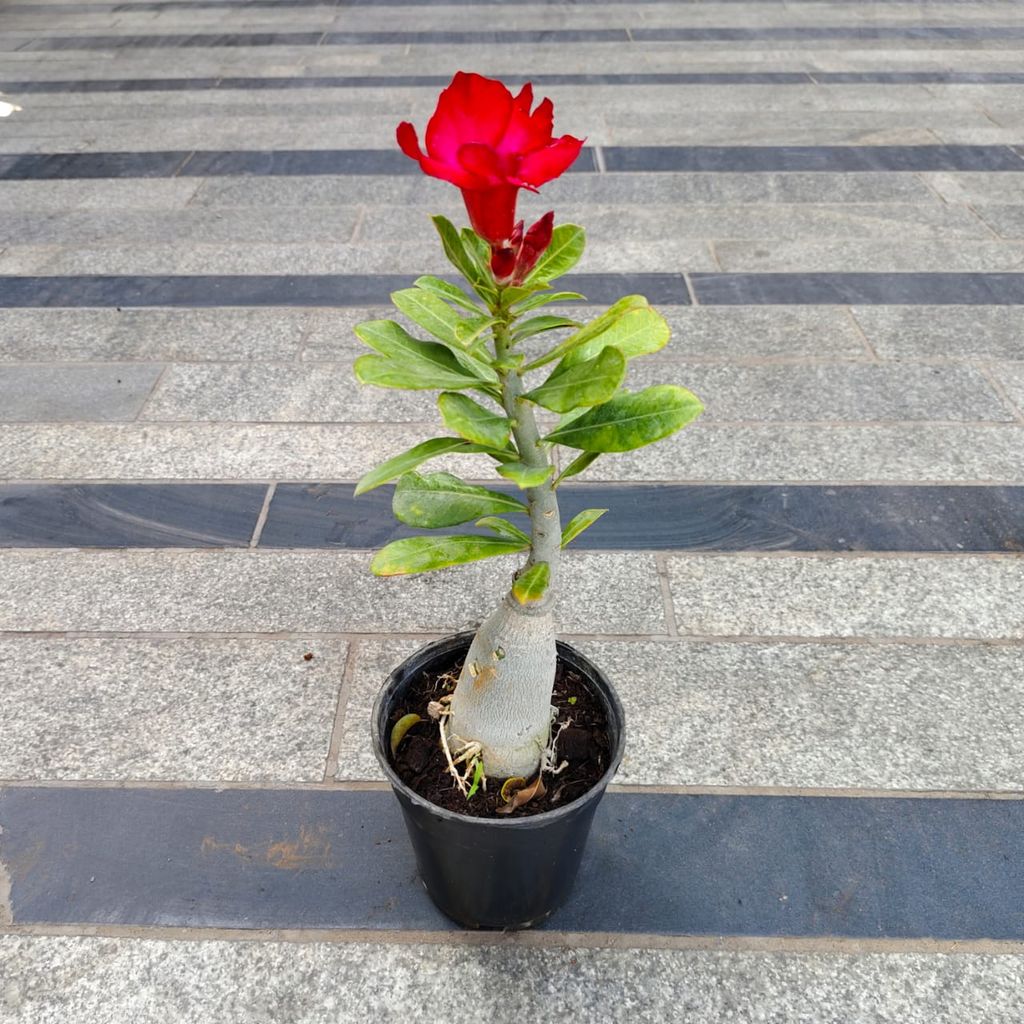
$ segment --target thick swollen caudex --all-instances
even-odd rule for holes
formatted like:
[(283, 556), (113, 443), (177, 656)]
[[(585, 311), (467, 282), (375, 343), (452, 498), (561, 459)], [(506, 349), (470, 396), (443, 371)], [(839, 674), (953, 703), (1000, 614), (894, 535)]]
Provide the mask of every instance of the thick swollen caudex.
[(471, 646), (453, 699), (450, 726), (452, 744), (473, 741), (480, 743), (486, 775), (492, 778), (519, 776), (528, 778), (535, 774), (548, 741), (551, 719), (551, 699), (555, 672), (556, 654), (553, 618), (549, 610), (535, 612), (522, 608), (510, 594), (478, 630)]

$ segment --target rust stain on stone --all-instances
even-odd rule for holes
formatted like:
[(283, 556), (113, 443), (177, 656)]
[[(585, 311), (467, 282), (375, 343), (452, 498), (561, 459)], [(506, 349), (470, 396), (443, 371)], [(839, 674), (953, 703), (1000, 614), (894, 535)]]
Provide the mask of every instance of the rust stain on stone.
[(270, 841), (249, 846), (236, 842), (222, 842), (211, 836), (204, 837), (201, 843), (201, 853), (208, 854), (219, 852), (227, 852), (247, 862), (266, 864), (279, 870), (294, 871), (312, 868), (321, 869), (331, 866), (331, 843), (326, 837), (324, 826), (311, 827), (301, 826), (298, 837)]

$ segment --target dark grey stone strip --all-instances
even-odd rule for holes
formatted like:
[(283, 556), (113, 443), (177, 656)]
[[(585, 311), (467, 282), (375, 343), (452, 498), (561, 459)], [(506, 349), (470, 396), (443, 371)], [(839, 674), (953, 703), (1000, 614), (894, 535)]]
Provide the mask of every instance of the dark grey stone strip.
[(767, 26), (752, 28), (720, 27), (686, 27), (632, 28), (630, 33), (634, 41), (757, 41), (780, 40), (825, 40), (844, 39), (867, 40), (897, 39), (910, 40), (979, 40), (1024, 38), (1024, 27), (1018, 25), (1002, 26), (976, 25), (940, 26), (932, 25), (890, 25), (795, 26)]
[(229, 33), (50, 36), (24, 41), (14, 37), (5, 48), (25, 51), (102, 50), (137, 48), (183, 48), (297, 46), (429, 45), (485, 45), (585, 43), (611, 43), (685, 41), (726, 41), (753, 42), (799, 40), (955, 40), (976, 41), (1024, 38), (1024, 26), (967, 26), (864, 25), (860, 26), (775, 26), (755, 28), (697, 27), (478, 30), (454, 31), (445, 29), (413, 31), (403, 30), (364, 31)]
[[(598, 810), (574, 894), (546, 927), (570, 931), (695, 935), (1024, 940), (1024, 858), (1024, 800), (607, 794)], [(429, 930), (454, 928), (432, 905), (421, 886), (395, 799), (388, 792), (10, 787), (0, 791), (0, 857), (9, 878), (12, 924)]]
[(175, 176), (192, 154), (188, 151), (148, 151), (144, 152), (118, 152), (23, 154), (7, 154), (0, 156), (0, 180), (34, 180), (137, 177), (146, 178), (163, 178)]
[[(1024, 172), (1024, 156), (1010, 145), (938, 145), (908, 146), (702, 146), (604, 147), (606, 171), (618, 173), (645, 172), (852, 172), (985, 171)], [(419, 166), (395, 149), (336, 150), (109, 152), (0, 155), (0, 180), (42, 180), (57, 179), (188, 176), (192, 177), (323, 175), (419, 175)], [(569, 173), (597, 173), (594, 150), (585, 147)]]
[[(828, 551), (999, 552), (1024, 550), (1024, 487), (752, 485), (747, 486), (567, 484), (558, 491), (565, 521), (585, 508), (608, 508), (601, 522), (572, 543), (578, 549), (747, 551), (754, 550)], [(397, 538), (422, 533), (395, 522), (391, 512), (392, 487), (384, 487), (354, 499), (352, 484), (292, 484), (277, 486), (261, 536), (261, 546), (279, 548), (376, 548)], [(487, 532), (467, 525), (447, 532)], [(514, 493), (514, 488), (488, 483), (493, 488)]]
[(698, 302), (707, 305), (763, 305), (786, 304), (846, 305), (1019, 305), (1024, 304), (1024, 273), (964, 273), (694, 273), (689, 276)]
[(251, 540), (268, 487), (258, 484), (78, 484), (74, 485), (0, 484), (0, 548), (46, 547), (51, 548), (82, 547), (172, 547), (181, 548), (246, 547)]
[[(586, 508), (609, 508), (598, 526), (578, 537), (573, 546), (583, 550), (610, 550), (1000, 552), (1024, 550), (1024, 487), (978, 486), (902, 486), (567, 484), (559, 492), (565, 519)], [(169, 547), (188, 548), (248, 546), (267, 488), (252, 484), (81, 484), (0, 484), (0, 548), (45, 547)], [(278, 484), (260, 539), (261, 548), (370, 549), (419, 532), (397, 524), (391, 513), (392, 488), (384, 487), (355, 499), (350, 483)], [(487, 532), (469, 525), (438, 532)], [(511, 485), (490, 483), (494, 489), (514, 494)]]
[(1010, 145), (967, 145), (941, 144), (914, 146), (881, 145), (877, 146), (686, 146), (602, 147), (606, 170), (610, 172), (899, 172), (941, 171), (1024, 171), (1024, 160)]
[[(409, 285), (413, 275), (338, 275), (50, 276), (0, 276), (0, 308), (107, 307), (215, 307), (310, 306), (330, 308), (386, 304), (392, 291)], [(707, 305), (876, 305), (1024, 305), (1024, 273), (963, 273), (770, 273), (758, 274), (696, 273), (688, 275), (699, 303)], [(682, 274), (613, 274), (570, 275), (560, 283), (583, 294), (593, 303), (609, 303), (628, 293), (643, 293), (654, 303), (688, 305), (689, 294)]]
[[(314, 275), (74, 276), (0, 276), (0, 308), (105, 307), (222, 307), (307, 306), (328, 308), (388, 304), (391, 291), (409, 286), (416, 275), (337, 275)], [(653, 302), (668, 304), (689, 304), (689, 297), (683, 277), (677, 274), (585, 274), (568, 276), (559, 283), (586, 296), (592, 303), (614, 302), (624, 294), (643, 293)]]
[[(346, 175), (415, 175), (421, 173), (418, 165), (396, 149), (386, 149), (248, 151), (196, 151), (100, 153), (12, 154), (0, 156), (0, 180), (44, 180), (55, 179), (188, 176), (197, 177), (235, 176)], [(570, 169), (569, 173), (591, 173), (597, 170), (593, 149), (585, 148)]]
[[(529, 79), (538, 88), (565, 85), (754, 85), (821, 84), (1024, 84), (1024, 72), (977, 72), (931, 70), (927, 71), (793, 72), (686, 72), (542, 74), (512, 76), (516, 81)], [(80, 80), (13, 81), (0, 84), (0, 89), (10, 94), (166, 91), (207, 91), (217, 89), (231, 90), (420, 87), (439, 88), (448, 84), (450, 77), (443, 75), (312, 75), (306, 76)]]

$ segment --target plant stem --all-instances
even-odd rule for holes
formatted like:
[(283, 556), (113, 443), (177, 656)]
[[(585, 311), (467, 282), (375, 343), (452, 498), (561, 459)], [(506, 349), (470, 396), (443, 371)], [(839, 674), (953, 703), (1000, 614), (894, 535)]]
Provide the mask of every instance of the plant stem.
[[(531, 527), (531, 548), (527, 566), (546, 561), (550, 570), (550, 582), (542, 599), (531, 606), (531, 611), (549, 611), (555, 600), (561, 548), (561, 526), (553, 473), (545, 482), (526, 491)], [(515, 368), (499, 372), (503, 405), (512, 425), (512, 430), (522, 463), (534, 469), (552, 465), (541, 438), (532, 404), (523, 397), (524, 389), (521, 374)], [(511, 350), (510, 319), (504, 319), (494, 327), (495, 350), (499, 361), (505, 358)], [(505, 309), (498, 312), (508, 315)]]

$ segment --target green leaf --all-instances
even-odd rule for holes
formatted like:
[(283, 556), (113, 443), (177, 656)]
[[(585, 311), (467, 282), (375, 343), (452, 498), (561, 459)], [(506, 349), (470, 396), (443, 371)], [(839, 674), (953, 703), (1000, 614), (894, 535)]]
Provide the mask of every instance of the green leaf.
[(531, 545), (530, 537), (518, 527), (504, 519), (493, 516), (486, 516), (477, 521), (475, 525), (493, 530), (496, 534), (522, 542), (526, 546)]
[(696, 418), (704, 408), (698, 398), (686, 389), (673, 385), (657, 385), (636, 393), (623, 393), (596, 407), (547, 436), (544, 440), (591, 452), (618, 452), (636, 449), (671, 435)]
[(475, 314), (483, 314), (483, 310), (464, 290), (449, 282), (432, 275), (425, 275), (416, 279), (414, 285), (419, 288), (432, 293), (443, 299), (454, 303)]
[(594, 452), (582, 452), (563, 470), (555, 481), (554, 486), (556, 487), (564, 480), (580, 474), (588, 468), (600, 455), (600, 453)]
[[(451, 385), (454, 389), (498, 383), (497, 373), (481, 360), (457, 348), (453, 349), (439, 343), (422, 341), (413, 337), (397, 322), (389, 320), (365, 321), (355, 327), (355, 332), (362, 341), (394, 362), (405, 374), (393, 374), (397, 379), (406, 376), (432, 376), (435, 380), (437, 372), (454, 374), (472, 382)], [(379, 386), (423, 388), (447, 386), (443, 384), (424, 384), (383, 384)], [(377, 381), (364, 381), (371, 384)], [(359, 373), (357, 360), (357, 378)]]
[(512, 338), (515, 343), (531, 336), (554, 329), (580, 327), (579, 322), (563, 316), (555, 315), (542, 315), (523, 322), (514, 332)]
[(432, 219), (440, 237), (447, 258), (481, 297), (488, 298), (496, 296), (496, 291), (487, 274), (485, 274), (467, 250), (456, 228), (448, 219), (440, 215), (436, 215)]
[(507, 309), (521, 303), (540, 292), (549, 289), (550, 285), (545, 281), (537, 281), (518, 286), (507, 285), (501, 289), (501, 302)]
[(508, 443), (510, 435), (510, 423), (505, 416), (493, 413), (467, 396), (451, 392), (445, 392), (438, 396), (438, 404), (444, 424), (451, 430), (468, 440), (495, 448), (504, 448)]
[(466, 794), (466, 801), (470, 800), (476, 793), (484, 777), (484, 765), (482, 760), (478, 758), (475, 763), (475, 768), (472, 783)]
[(576, 408), (598, 405), (612, 398), (622, 383), (626, 373), (626, 358), (618, 348), (609, 347), (602, 350), (596, 357), (574, 366), (559, 365), (544, 383), (524, 396), (531, 401), (557, 413), (566, 413)]
[(572, 224), (564, 224), (554, 227), (551, 242), (525, 280), (526, 285), (539, 281), (548, 282), (564, 274), (578, 262), (585, 248), (585, 233), (582, 227)]
[(473, 453), (485, 451), (484, 446), (473, 444), (460, 438), (442, 437), (428, 440), (386, 461), (363, 476), (356, 485), (354, 496), (358, 496), (394, 479), (411, 470), (428, 460), (445, 454), (458, 453)]
[(482, 535), (450, 535), (438, 537), (420, 537), (404, 538), (390, 543), (377, 552), (371, 563), (371, 571), (377, 576), (390, 576), (420, 573), (521, 551), (525, 546), (520, 542)]
[(606, 513), (608, 509), (588, 509), (581, 512), (571, 519), (562, 532), (561, 547), (565, 547)]
[(443, 388), (457, 389), (481, 386), (481, 382), (460, 372), (448, 371), (431, 364), (416, 362), (411, 360), (404, 364), (386, 357), (368, 354), (359, 357), (354, 364), (354, 372), (360, 383), (384, 388), (423, 390)]
[(550, 565), (546, 562), (537, 562), (523, 571), (514, 582), (511, 593), (522, 606), (539, 601), (544, 595), (550, 583)]
[(513, 512), (528, 513), (529, 509), (523, 503), (508, 495), (464, 482), (454, 475), (444, 472), (438, 472), (423, 475), (410, 471), (402, 475), (395, 490), (393, 500), (393, 513), (398, 520), (410, 526), (429, 529), (443, 528), (460, 524), (488, 515)]
[(532, 467), (517, 461), (510, 461), (496, 467), (498, 474), (515, 482), (523, 489), (527, 489), (538, 486), (546, 481), (552, 474), (554, 467), (550, 465), (541, 467)]
[(475, 317), (464, 319), (457, 329), (460, 344), (464, 349), (472, 350), (483, 333), (495, 324), (501, 322), (499, 317)]
[(392, 302), (399, 310), (424, 329), (448, 346), (461, 346), (457, 328), (464, 320), (446, 301), (431, 293), (418, 288), (410, 288), (393, 292), (390, 297)]
[(491, 284), (493, 280), (490, 270), (490, 261), (491, 253), (489, 244), (470, 228), (463, 228), (459, 234), (464, 248), (468, 255), (487, 281)]
[(517, 308), (515, 312), (519, 315), (553, 302), (561, 302), (586, 301), (585, 296), (576, 292), (564, 291), (541, 294), (533, 294), (529, 297), (513, 303)]
[(654, 352), (664, 348), (670, 337), (670, 328), (662, 316), (651, 307), (632, 309), (610, 324), (597, 335), (575, 346), (565, 357), (565, 364), (570, 365), (580, 363), (595, 356), (607, 346), (614, 346), (622, 351), (627, 359)]
[(603, 313), (561, 342), (553, 349), (527, 366), (525, 370), (532, 370), (562, 358), (574, 349), (602, 333), (618, 320), (632, 310), (649, 307), (646, 297), (638, 295), (630, 295), (619, 300)]

